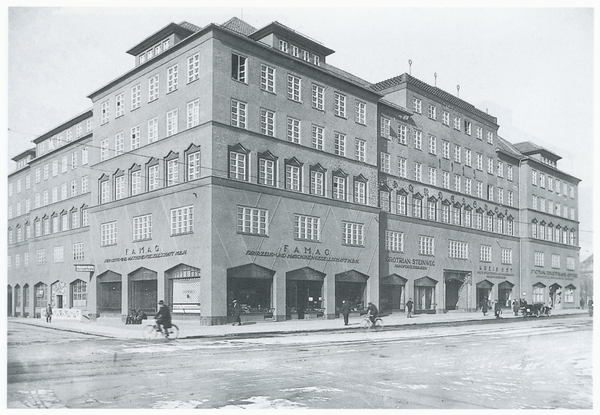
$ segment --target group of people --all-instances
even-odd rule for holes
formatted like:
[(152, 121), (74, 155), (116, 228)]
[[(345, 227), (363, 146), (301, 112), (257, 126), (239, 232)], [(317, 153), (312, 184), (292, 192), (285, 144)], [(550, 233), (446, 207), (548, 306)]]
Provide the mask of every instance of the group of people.
[[(500, 302), (494, 300), (493, 305), (494, 314), (496, 318), (500, 318), (500, 316), (502, 313)], [(484, 298), (485, 299), (482, 299), (480, 303), (481, 305), (481, 309), (484, 316), (487, 316), (487, 311), (491, 308), (488, 304), (488, 300)]]
[[(340, 308), (340, 314), (342, 314), (344, 319), (344, 325), (347, 326), (349, 325), (349, 315), (352, 310), (349, 302), (344, 299)], [(367, 313), (366, 314), (369, 318), (374, 325), (379, 312), (378, 308), (370, 301), (366, 309)], [(406, 304), (407, 318), (411, 318), (414, 304), (411, 297)]]
[(132, 308), (129, 313), (126, 319), (126, 324), (141, 324), (144, 319), (147, 319), (147, 315), (144, 311), (140, 309), (136, 310)]

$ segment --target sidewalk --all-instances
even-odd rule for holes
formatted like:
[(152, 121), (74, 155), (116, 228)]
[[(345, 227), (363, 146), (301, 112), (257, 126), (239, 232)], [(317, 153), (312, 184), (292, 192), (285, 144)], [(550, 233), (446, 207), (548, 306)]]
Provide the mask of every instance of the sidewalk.
[[(335, 319), (290, 320), (279, 322), (272, 321), (245, 323), (241, 326), (224, 325), (212, 326), (204, 326), (195, 321), (173, 321), (180, 328), (180, 338), (190, 338), (236, 336), (265, 336), (279, 334), (306, 333), (314, 332), (354, 330), (358, 328), (362, 317), (351, 318), (348, 326), (344, 326), (342, 317)], [(45, 319), (23, 318), (16, 317), (8, 320), (16, 323), (32, 325), (71, 332), (97, 335), (110, 338), (129, 339), (143, 339), (143, 330), (148, 324), (152, 324), (154, 320), (145, 320), (142, 325), (125, 325), (120, 318), (98, 318), (96, 322), (85, 322), (62, 320), (54, 320), (50, 323), (46, 323)], [(437, 324), (468, 323), (480, 322), (484, 324), (496, 320), (492, 312), (485, 316), (480, 312), (450, 312), (443, 314), (418, 314), (408, 319), (404, 313), (392, 314), (382, 318), (386, 327), (400, 327)], [(550, 318), (574, 315), (588, 315), (587, 309), (568, 309), (564, 310), (554, 310)], [(506, 310), (500, 320), (523, 319), (522, 316), (515, 317), (513, 313)]]

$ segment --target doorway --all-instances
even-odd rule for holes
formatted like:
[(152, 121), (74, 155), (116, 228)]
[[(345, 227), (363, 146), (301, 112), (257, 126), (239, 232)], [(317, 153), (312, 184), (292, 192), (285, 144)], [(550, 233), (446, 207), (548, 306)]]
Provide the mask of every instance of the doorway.
[(445, 311), (462, 310), (466, 310), (468, 307), (468, 291), (469, 272), (457, 271), (444, 271), (445, 293), (445, 303), (444, 307)]
[(476, 284), (476, 289), (477, 309), (481, 309), (485, 303), (488, 309), (492, 308), (491, 307), (492, 293), (492, 289), (494, 284), (487, 280), (483, 280)]

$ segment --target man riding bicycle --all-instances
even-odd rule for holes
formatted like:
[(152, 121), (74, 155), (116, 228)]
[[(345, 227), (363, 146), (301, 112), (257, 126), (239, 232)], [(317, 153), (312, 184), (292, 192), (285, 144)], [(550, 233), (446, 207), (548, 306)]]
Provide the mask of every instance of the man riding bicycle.
[(378, 315), (378, 310), (376, 306), (372, 303), (370, 302), (368, 303), (367, 312), (367, 316), (371, 321), (373, 325), (375, 325), (375, 321)]
[(168, 307), (161, 299), (158, 304), (159, 308), (157, 313), (155, 317), (159, 332), (162, 332), (162, 328), (166, 329), (164, 332), (167, 338), (169, 336), (167, 329), (171, 328), (171, 315), (170, 311)]

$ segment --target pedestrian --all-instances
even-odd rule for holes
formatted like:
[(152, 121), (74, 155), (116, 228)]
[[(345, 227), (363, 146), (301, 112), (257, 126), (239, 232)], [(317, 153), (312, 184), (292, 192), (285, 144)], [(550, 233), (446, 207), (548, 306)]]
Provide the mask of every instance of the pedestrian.
[(237, 300), (234, 299), (233, 302), (233, 311), (234, 323), (231, 325), (237, 325), (241, 326), (241, 308), (237, 301)]
[(580, 299), (580, 308), (583, 309), (584, 309), (585, 301), (582, 296)]
[(406, 304), (407, 312), (407, 318), (412, 318), (413, 303), (412, 298), (409, 298), (409, 300)]
[(52, 313), (52, 307), (50, 303), (47, 305), (46, 312), (46, 319), (47, 323), (51, 323), (53, 311)]
[(487, 300), (485, 298), (481, 300), (482, 306), (482, 311), (484, 316), (488, 315), (487, 314), (488, 308)]
[(513, 311), (515, 316), (518, 316), (519, 308), (519, 302), (515, 299), (514, 301), (513, 299), (512, 305)]
[(345, 300), (344, 299), (340, 309), (340, 313), (343, 315), (344, 321), (344, 325), (347, 326), (349, 325), (349, 319), (350, 309), (350, 304)]
[(501, 310), (500, 302), (496, 301), (494, 303), (494, 310), (495, 316), (496, 318), (500, 318)]

